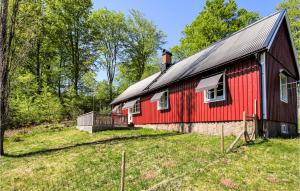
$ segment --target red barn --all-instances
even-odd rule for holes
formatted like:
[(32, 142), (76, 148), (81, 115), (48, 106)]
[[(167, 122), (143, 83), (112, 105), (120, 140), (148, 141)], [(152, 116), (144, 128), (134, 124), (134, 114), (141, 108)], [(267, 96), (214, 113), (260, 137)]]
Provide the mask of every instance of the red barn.
[(197, 53), (175, 64), (171, 62), (172, 54), (164, 49), (163, 54), (163, 61), (161, 65), (161, 71), (130, 86), (112, 102), (113, 112), (123, 115), (128, 115), (128, 121), (138, 127), (175, 130), (187, 132), (196, 132), (208, 134), (218, 134), (219, 124), (223, 124), (226, 134), (237, 134), (242, 126), (242, 114), (245, 110), (249, 116), (255, 112), (255, 103), (257, 103), (257, 111), (260, 133), (269, 136), (279, 136), (283, 135), (292, 136), (297, 135), (297, 83), (299, 79), (299, 75), (295, 50), (291, 36), (286, 11), (281, 11), (260, 20), (211, 45)]

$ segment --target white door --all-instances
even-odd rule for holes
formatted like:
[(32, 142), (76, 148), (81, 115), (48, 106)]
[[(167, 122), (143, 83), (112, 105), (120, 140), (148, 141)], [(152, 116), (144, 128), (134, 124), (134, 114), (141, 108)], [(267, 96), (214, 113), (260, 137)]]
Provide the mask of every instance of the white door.
[(128, 108), (128, 124), (131, 124), (133, 121), (132, 117), (132, 113), (130, 112), (130, 108)]

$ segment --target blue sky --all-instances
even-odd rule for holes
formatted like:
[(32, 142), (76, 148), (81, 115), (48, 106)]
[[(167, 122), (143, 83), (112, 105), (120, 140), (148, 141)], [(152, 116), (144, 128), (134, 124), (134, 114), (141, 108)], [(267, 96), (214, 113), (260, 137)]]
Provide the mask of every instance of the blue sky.
[[(191, 23), (202, 9), (205, 2), (205, 0), (179, 0), (175, 1), (169, 0), (93, 0), (94, 5), (94, 9), (97, 9), (105, 7), (111, 10), (120, 11), (127, 14), (130, 9), (137, 9), (145, 14), (146, 18), (154, 22), (160, 30), (162, 30), (167, 36), (167, 42), (164, 48), (168, 49), (173, 46), (179, 44), (179, 39), (182, 37), (181, 32), (185, 27), (186, 25)], [(275, 8), (280, 2), (280, 0), (236, 0), (237, 4), (239, 8), (245, 8), (249, 11), (256, 11), (262, 16), (266, 16), (275, 12)], [(97, 76), (97, 80), (101, 80), (106, 79), (105, 72), (98, 72)]]

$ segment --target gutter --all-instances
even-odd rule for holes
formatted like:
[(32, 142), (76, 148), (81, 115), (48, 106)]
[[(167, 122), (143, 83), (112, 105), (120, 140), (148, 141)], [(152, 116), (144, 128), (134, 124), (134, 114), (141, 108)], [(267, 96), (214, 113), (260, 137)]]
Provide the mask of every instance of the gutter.
[(258, 134), (259, 136), (263, 136), (264, 117), (264, 111), (263, 106), (264, 102), (263, 95), (263, 87), (262, 70), (262, 66), (259, 59), (258, 54), (254, 55), (256, 56), (256, 61), (259, 67), (259, 76), (260, 84), (259, 82), (260, 96), (260, 110), (261, 112), (260, 117), (261, 121), (260, 119), (260, 124), (258, 130)]

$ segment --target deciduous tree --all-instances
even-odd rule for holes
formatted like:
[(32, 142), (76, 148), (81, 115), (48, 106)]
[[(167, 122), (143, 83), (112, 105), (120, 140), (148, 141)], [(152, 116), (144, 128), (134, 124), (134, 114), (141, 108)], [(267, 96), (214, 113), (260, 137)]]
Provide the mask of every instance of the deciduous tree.
[(11, 58), (12, 51), (12, 47), (11, 47), (13, 39), (15, 35), (15, 28), (16, 22), (19, 6), (20, 0), (11, 1), (7, 0), (0, 0), (0, 11), (1, 9), (0, 16), (0, 156), (4, 154), (4, 132), (7, 125), (8, 108), (8, 104), (9, 84), (9, 70)]
[(97, 63), (99, 64), (100, 68), (105, 70), (109, 87), (109, 95), (110, 101), (112, 101), (113, 95), (113, 84), (115, 77), (117, 67), (121, 62), (124, 58), (124, 54), (125, 42), (127, 38), (127, 28), (124, 14), (119, 12), (110, 11), (106, 9), (99, 9), (94, 12), (90, 17), (89, 21), (91, 28), (91, 32), (93, 37), (92, 42), (94, 53), (97, 58)]
[(215, 42), (257, 20), (259, 17), (258, 13), (254, 12), (249, 12), (244, 9), (238, 9), (235, 0), (207, 0), (203, 9), (192, 23), (185, 28), (182, 32), (183, 36), (180, 40), (180, 45), (176, 46), (172, 48), (172, 52), (175, 57), (175, 60), (180, 60), (197, 52)]

